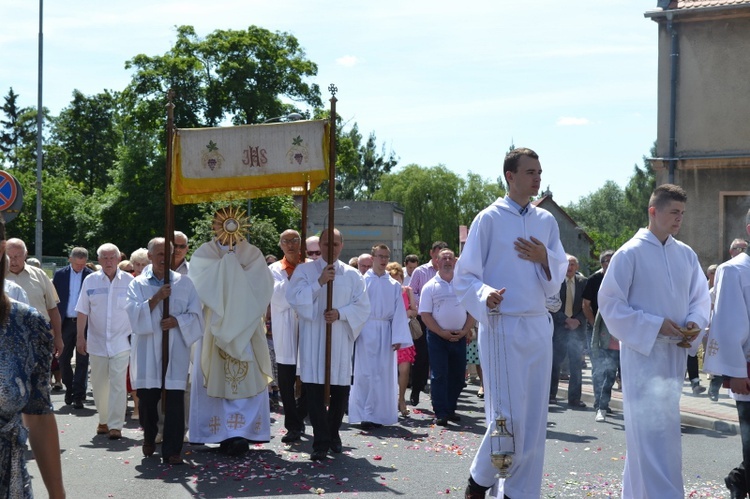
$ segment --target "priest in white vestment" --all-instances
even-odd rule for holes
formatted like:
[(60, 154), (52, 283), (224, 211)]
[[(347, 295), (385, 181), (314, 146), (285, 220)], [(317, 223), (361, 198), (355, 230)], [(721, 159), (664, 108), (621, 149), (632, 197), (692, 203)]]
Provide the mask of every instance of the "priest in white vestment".
[[(515, 499), (538, 499), (541, 494), (552, 355), (553, 322), (546, 306), (547, 300), (559, 292), (568, 264), (559, 236), (558, 224), (550, 213), (530, 203), (530, 198), (538, 194), (541, 181), (541, 167), (536, 152), (520, 147), (507, 154), (503, 168), (509, 192), (478, 214), (471, 226), (467, 241), (456, 266), (453, 287), (462, 304), (479, 323), (478, 341), (484, 382), (487, 431), (472, 464), (466, 498), (484, 498), (488, 488), (494, 488), (490, 495)], [(509, 478), (498, 481), (490, 456), (491, 451), (502, 450), (491, 436), (497, 415), (503, 415), (514, 437), (512, 444), (515, 452)]]
[[(189, 372), (191, 346), (203, 336), (203, 325), (201, 303), (192, 281), (188, 277), (172, 271), (170, 275), (170, 284), (164, 284), (165, 268), (165, 238), (153, 238), (148, 245), (148, 256), (153, 263), (129, 284), (126, 308), (132, 329), (130, 359), (130, 374), (133, 388), (138, 391), (139, 421), (144, 430), (143, 454), (147, 457), (154, 453), (160, 412), (157, 407), (162, 395), (162, 349), (163, 331), (168, 330), (169, 351), (164, 387), (166, 391), (166, 409), (163, 423), (162, 460), (168, 464), (182, 464), (181, 454), (185, 429), (185, 393)], [(163, 300), (169, 297), (169, 317), (163, 317)]]
[[(204, 337), (196, 346), (194, 355), (189, 430), (191, 442), (222, 443), (222, 451), (232, 455), (241, 455), (249, 449), (248, 441), (265, 442), (270, 441), (270, 411), (267, 386), (272, 379), (271, 361), (265, 333), (265, 315), (272, 296), (274, 280), (259, 249), (242, 239), (232, 246), (222, 245), (218, 237), (201, 245), (192, 256), (188, 275), (193, 281), (203, 304), (205, 328)], [(223, 229), (220, 222), (215, 219), (213, 227), (218, 236)]]
[[(305, 391), (310, 421), (313, 427), (313, 451), (310, 457), (313, 461), (325, 459), (329, 450), (336, 454), (342, 452), (342, 443), (339, 433), (345, 410), (351, 382), (353, 346), (370, 314), (370, 305), (363, 278), (358, 270), (338, 260), (344, 241), (339, 231), (334, 229), (333, 254), (333, 263), (327, 263), (329, 247), (327, 230), (320, 237), (322, 257), (317, 260), (300, 265), (296, 268), (286, 294), (288, 302), (297, 313), (299, 322), (299, 372)], [(330, 402), (326, 410), (324, 398), (325, 375), (326, 323), (331, 324)], [(333, 280), (333, 295), (332, 308), (327, 310), (327, 284)]]
[(298, 324), (297, 315), (286, 299), (286, 294), (292, 275), (300, 261), (301, 236), (296, 230), (288, 229), (281, 234), (279, 244), (284, 254), (282, 260), (272, 263), (269, 267), (274, 279), (274, 288), (271, 304), (271, 313), (272, 331), (278, 376), (277, 381), (284, 410), (284, 426), (287, 432), (281, 439), (283, 443), (292, 443), (300, 440), (305, 430), (304, 418), (307, 412), (304, 391), (298, 400), (295, 396), (298, 350)]
[(647, 499), (675, 499), (684, 497), (682, 472), (681, 431), (679, 403), (688, 351), (696, 352), (701, 336), (694, 339), (689, 349), (677, 345), (682, 339), (680, 328), (703, 330), (708, 324), (710, 308), (708, 287), (696, 254), (690, 247), (674, 238), (680, 228), (687, 198), (684, 190), (677, 185), (665, 184), (658, 187), (651, 196), (648, 209), (649, 227), (640, 230), (614, 254), (598, 294), (600, 312), (612, 335), (620, 340), (621, 373), (627, 450), (623, 479), (622, 498)]
[[(750, 256), (744, 251), (718, 267), (715, 278), (715, 304), (706, 351), (704, 370), (715, 375), (729, 376), (730, 395), (736, 402), (742, 442), (742, 462), (725, 477), (725, 483), (730, 492), (730, 498), (744, 498), (750, 490), (750, 376), (748, 370), (750, 363)], [(746, 230), (750, 236), (750, 210), (746, 218)]]
[(372, 248), (373, 266), (364, 275), (371, 311), (368, 319), (355, 343), (354, 379), (349, 400), (348, 418), (350, 424), (361, 423), (361, 427), (366, 430), (384, 425), (392, 425), (398, 423), (398, 390), (396, 350), (413, 345), (410, 332), (400, 284), (391, 277), (385, 270), (390, 258), (390, 250), (386, 244), (380, 244)]

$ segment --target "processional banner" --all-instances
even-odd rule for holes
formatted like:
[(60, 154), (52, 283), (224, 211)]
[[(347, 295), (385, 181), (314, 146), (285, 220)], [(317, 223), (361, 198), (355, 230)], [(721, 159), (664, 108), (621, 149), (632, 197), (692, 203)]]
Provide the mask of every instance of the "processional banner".
[(310, 183), (311, 191), (327, 178), (329, 163), (329, 124), (327, 120), (310, 120), (297, 122), (194, 129), (177, 129), (174, 136), (171, 192), (173, 204), (197, 203), (211, 201), (240, 199), (289, 194), (299, 195), (303, 193), (306, 182)]

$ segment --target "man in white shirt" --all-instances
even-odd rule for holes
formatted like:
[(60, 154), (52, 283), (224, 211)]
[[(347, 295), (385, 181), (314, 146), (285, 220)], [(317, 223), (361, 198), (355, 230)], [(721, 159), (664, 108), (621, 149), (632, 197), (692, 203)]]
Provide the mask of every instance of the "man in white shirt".
[(188, 275), (189, 269), (189, 263), (186, 257), (189, 250), (189, 241), (187, 236), (181, 231), (174, 231), (174, 250), (172, 258), (172, 270), (182, 275)]
[[(153, 238), (148, 245), (148, 254), (152, 264), (130, 283), (127, 300), (127, 310), (132, 328), (131, 373), (133, 388), (138, 391), (139, 421), (144, 430), (143, 455), (149, 458), (154, 452), (160, 412), (157, 408), (164, 388), (166, 405), (163, 417), (162, 459), (165, 464), (178, 465), (183, 463), (181, 456), (185, 426), (185, 394), (190, 363), (190, 346), (203, 337), (202, 306), (192, 281), (186, 276), (173, 271), (170, 276), (170, 284), (164, 284), (165, 270), (165, 238)], [(168, 331), (168, 351), (166, 376), (162, 384), (162, 350), (164, 329)], [(163, 316), (163, 300), (169, 297), (169, 317)]]
[[(733, 258), (719, 266), (716, 272), (715, 283), (716, 298), (706, 353), (704, 369), (714, 374), (729, 377), (730, 396), (736, 401), (742, 444), (742, 462), (725, 477), (725, 483), (732, 499), (745, 498), (750, 490), (750, 376), (748, 369), (750, 362), (750, 257), (747, 253), (747, 242), (744, 243), (745, 252), (735, 252)], [(750, 236), (750, 209), (746, 216), (746, 231)]]
[(42, 269), (29, 265), (25, 262), (28, 255), (27, 247), (22, 239), (12, 238), (6, 241), (6, 254), (9, 259), (9, 271), (5, 279), (14, 282), (23, 288), (27, 295), (30, 305), (35, 308), (50, 322), (54, 339), (55, 356), (59, 356), (63, 349), (63, 343), (61, 331), (61, 317), (57, 307), (59, 300), (52, 281)]
[(270, 306), (271, 312), (272, 333), (278, 373), (278, 386), (284, 410), (284, 425), (287, 432), (281, 439), (283, 443), (292, 443), (300, 440), (305, 430), (304, 419), (306, 412), (304, 391), (298, 400), (295, 396), (295, 391), (298, 351), (298, 337), (299, 333), (297, 316), (286, 298), (286, 292), (295, 269), (300, 263), (301, 236), (296, 230), (288, 229), (280, 235), (279, 245), (284, 253), (282, 260), (272, 263), (269, 267), (274, 279), (274, 288)]
[[(344, 243), (341, 233), (334, 228), (333, 249), (333, 262), (327, 263), (329, 247), (328, 232), (324, 232), (320, 240), (322, 257), (315, 261), (299, 265), (292, 276), (286, 295), (288, 302), (297, 313), (299, 320), (299, 370), (306, 394), (309, 416), (313, 429), (313, 451), (310, 456), (312, 461), (325, 460), (328, 450), (339, 454), (343, 450), (339, 431), (344, 415), (351, 382), (353, 345), (369, 316), (370, 306), (363, 277), (357, 270), (338, 260)], [(326, 324), (331, 324), (330, 400), (329, 407), (325, 407), (324, 392), (326, 373), (325, 358), (326, 346)], [(327, 310), (327, 284), (334, 280), (332, 308)]]
[[(619, 339), (627, 451), (623, 479), (623, 498), (647, 498), (680, 499), (684, 497), (679, 403), (689, 349), (676, 345), (682, 341), (681, 328), (703, 330), (708, 324), (710, 308), (709, 294), (704, 275), (696, 254), (690, 247), (674, 239), (682, 223), (687, 195), (681, 187), (665, 183), (654, 190), (648, 205), (649, 226), (641, 229), (613, 255), (598, 294), (600, 314), (612, 335)], [(700, 335), (693, 339), (691, 350), (696, 352)]]
[(410, 254), (405, 257), (404, 262), (403, 268), (404, 272), (403, 286), (410, 286), (410, 284), (414, 270), (419, 266), (419, 257), (414, 254)]
[(438, 255), (438, 274), (422, 287), (419, 305), (419, 312), (426, 327), (431, 369), (431, 398), (437, 426), (448, 426), (448, 421), (459, 422), (461, 417), (456, 414), (457, 401), (463, 387), (466, 368), (466, 351), (467, 345), (466, 336), (470, 334), (475, 321), (460, 302), (454, 291), (452, 284), (456, 259), (452, 250), (444, 249)]
[[(127, 402), (126, 375), (130, 352), (129, 338), (131, 331), (130, 323), (126, 309), (128, 287), (133, 277), (119, 269), (120, 251), (114, 244), (106, 243), (97, 249), (98, 261), (102, 268), (88, 276), (83, 282), (76, 307), (77, 315), (77, 352), (82, 355), (88, 355), (91, 368), (91, 381), (95, 405), (99, 414), (99, 423), (96, 434), (108, 434), (110, 439), (119, 439), (124, 422)], [(88, 324), (88, 335), (84, 334)]]
[(355, 343), (354, 380), (351, 390), (348, 415), (350, 424), (360, 423), (362, 429), (367, 430), (385, 425), (392, 425), (398, 423), (398, 400), (396, 351), (412, 344), (401, 287), (385, 270), (390, 258), (390, 249), (384, 243), (372, 247), (373, 266), (364, 276), (371, 311), (368, 319)]
[[(474, 220), (455, 272), (454, 289), (470, 314), (480, 322), (478, 341), (485, 384), (485, 399), (487, 431), (471, 466), (469, 484), (465, 492), (467, 498), (483, 498), (488, 488), (494, 488), (499, 498), (504, 494), (513, 499), (539, 499), (541, 491), (552, 357), (553, 324), (547, 308), (548, 300), (559, 293), (568, 263), (560, 240), (557, 222), (549, 212), (533, 205), (529, 200), (539, 192), (542, 171), (538, 155), (529, 148), (518, 148), (506, 154), (502, 172), (508, 185), (508, 194), (480, 212)], [(514, 436), (514, 456), (509, 478), (498, 481), (491, 460), (495, 419), (503, 416)], [(557, 308), (556, 300), (549, 300), (550, 309)]]
[(72, 406), (76, 409), (83, 409), (83, 403), (86, 397), (89, 363), (88, 357), (80, 354), (76, 356), (75, 369), (72, 368), (71, 359), (76, 349), (77, 337), (77, 315), (76, 308), (83, 280), (94, 271), (86, 267), (89, 252), (83, 247), (74, 247), (71, 251), (69, 257), (69, 265), (55, 272), (52, 280), (60, 300), (58, 309), (62, 319), (62, 333), (64, 347), (59, 359), (63, 383), (66, 388), (65, 403)]

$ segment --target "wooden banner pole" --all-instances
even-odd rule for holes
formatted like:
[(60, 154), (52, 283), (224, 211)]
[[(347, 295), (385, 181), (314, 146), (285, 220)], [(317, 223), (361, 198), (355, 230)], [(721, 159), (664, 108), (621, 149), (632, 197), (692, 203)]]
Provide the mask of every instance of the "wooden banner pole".
[[(167, 95), (167, 123), (166, 130), (167, 142), (166, 146), (165, 211), (165, 227), (164, 266), (165, 270), (164, 279), (164, 284), (170, 284), (170, 279), (173, 241), (174, 237), (174, 219), (173, 206), (171, 198), (171, 186), (173, 151), (174, 123), (174, 91), (170, 89)], [(162, 332), (162, 413), (166, 415), (166, 377), (169, 359), (169, 330), (165, 328)], [(163, 299), (163, 320), (170, 316), (169, 297)]]
[[(329, 180), (328, 225), (324, 230), (327, 230), (328, 249), (326, 262), (333, 265), (334, 232), (335, 180), (336, 148), (336, 104), (337, 100), (335, 95), (338, 89), (332, 83), (328, 88), (332, 95), (330, 101), (331, 105), (330, 116), (330, 128), (329, 132), (330, 136), (329, 157)], [(324, 393), (325, 405), (329, 405), (330, 398), (331, 364), (332, 324), (326, 322), (325, 365), (325, 382)], [(327, 282), (327, 302), (326, 311), (333, 309), (333, 281)]]

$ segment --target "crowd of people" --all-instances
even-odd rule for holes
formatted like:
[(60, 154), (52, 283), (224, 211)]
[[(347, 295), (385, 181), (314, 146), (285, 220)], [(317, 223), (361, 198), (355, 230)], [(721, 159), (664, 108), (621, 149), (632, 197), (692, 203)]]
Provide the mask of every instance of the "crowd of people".
[[(75, 410), (83, 408), (90, 380), (99, 423), (91, 432), (113, 440), (121, 438), (129, 393), (143, 433), (142, 454), (147, 458), (158, 454), (164, 464), (181, 465), (184, 441), (215, 444), (229, 457), (247, 453), (251, 443), (270, 442), (270, 411), (278, 397), (283, 407), (284, 445), (296, 445), (311, 424), (313, 462), (343, 451), (340, 429), (346, 415), (349, 423), (371, 432), (410, 416), (407, 401), (414, 407), (428, 390), (436, 425), (448, 428), (462, 419), (456, 408), (471, 363), (477, 366), (485, 408), (486, 432), (471, 465), (464, 497), (540, 498), (548, 406), (556, 403), (560, 378), (568, 376), (567, 407), (575, 411), (588, 408), (580, 393), (586, 352), (592, 363), (595, 422), (607, 422), (614, 383), (622, 382), (627, 447), (622, 496), (628, 498), (682, 498), (679, 398), (686, 369), (696, 396), (702, 392), (694, 358), (700, 344), (707, 345), (705, 369), (713, 374), (708, 394), (714, 401), (723, 375), (739, 409), (744, 461), (725, 478), (732, 497), (745, 497), (750, 487), (750, 382), (747, 359), (750, 348), (750, 263), (744, 238), (732, 242), (733, 258), (705, 276), (693, 250), (674, 238), (681, 224), (688, 196), (678, 185), (657, 186), (648, 205), (649, 224), (618, 250), (600, 252), (601, 268), (586, 279), (579, 271), (578, 257), (564, 252), (554, 216), (529, 201), (540, 191), (541, 165), (536, 152), (523, 148), (508, 152), (502, 170), (509, 192), (476, 216), (459, 259), (446, 243), (436, 240), (424, 265), (414, 254), (392, 263), (390, 247), (382, 243), (346, 263), (339, 260), (346, 241), (337, 228), (304, 240), (295, 229), (284, 230), (278, 239), (283, 258), (268, 256), (226, 226), (227, 212), (220, 210), (213, 221), (214, 238), (198, 247), (188, 261), (189, 237), (176, 230), (173, 244), (157, 236), (127, 258), (114, 244), (105, 243), (97, 249), (98, 267), (90, 268), (86, 248), (72, 248), (68, 264), (51, 278), (29, 262), (24, 241), (6, 238), (0, 223), (0, 271), (4, 292), (0, 301), (0, 371), (2, 375), (0, 452), (10, 473), (0, 474), (0, 497), (31, 497), (31, 487), (22, 452), (27, 434), (50, 497), (65, 497), (50, 390), (64, 389), (64, 402)], [(499, 478), (495, 458), (504, 452), (514, 455), (509, 475)], [(511, 450), (498, 436), (512, 435)]]

